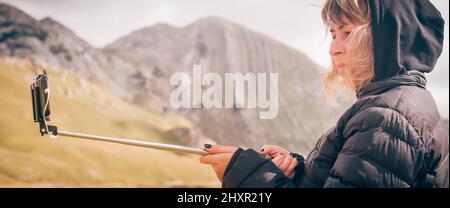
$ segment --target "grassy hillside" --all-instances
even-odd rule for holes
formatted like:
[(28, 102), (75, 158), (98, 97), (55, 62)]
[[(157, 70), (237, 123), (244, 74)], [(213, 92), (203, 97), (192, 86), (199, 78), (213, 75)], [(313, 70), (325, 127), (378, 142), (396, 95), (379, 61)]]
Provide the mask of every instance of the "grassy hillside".
[[(198, 163), (198, 156), (177, 154), (159, 150), (93, 141), (88, 141), (65, 137), (60, 137), (54, 141), (46, 136), (42, 137), (38, 132), (38, 125), (32, 121), (32, 110), (29, 85), (39, 68), (26, 61), (13, 59), (0, 59), (0, 187), (150, 187), (193, 186), (219, 186), (214, 173), (210, 167)], [(184, 119), (142, 109), (128, 104), (110, 94), (94, 83), (86, 80), (81, 79), (66, 71), (60, 71), (47, 68), (51, 91), (52, 124), (57, 125), (60, 129), (109, 136), (164, 142), (163, 133), (174, 128), (183, 127), (192, 128), (191, 124)]]

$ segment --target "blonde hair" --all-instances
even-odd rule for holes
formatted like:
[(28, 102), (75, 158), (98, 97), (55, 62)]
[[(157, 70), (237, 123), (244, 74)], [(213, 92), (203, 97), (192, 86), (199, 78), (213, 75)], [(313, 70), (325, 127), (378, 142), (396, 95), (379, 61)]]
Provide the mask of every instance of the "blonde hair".
[(334, 63), (332, 63), (328, 72), (324, 74), (323, 79), (325, 95), (328, 101), (334, 102), (335, 97), (334, 97), (336, 85), (339, 84), (343, 85), (355, 92), (356, 92), (366, 85), (371, 82), (374, 77), (373, 52), (372, 32), (370, 15), (370, 11), (368, 7), (368, 0), (327, 0), (322, 11), (322, 18), (324, 23), (329, 27), (334, 23), (339, 24), (344, 24), (344, 17), (354, 24), (360, 24), (360, 26), (354, 29), (347, 38), (347, 45), (346, 52), (351, 58), (350, 62), (346, 64), (343, 73), (338, 73), (337, 68)]

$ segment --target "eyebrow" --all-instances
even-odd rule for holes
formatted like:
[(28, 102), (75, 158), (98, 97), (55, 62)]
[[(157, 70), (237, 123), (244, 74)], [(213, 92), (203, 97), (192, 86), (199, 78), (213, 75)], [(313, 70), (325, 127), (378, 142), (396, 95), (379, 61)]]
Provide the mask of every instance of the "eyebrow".
[[(347, 25), (349, 25), (345, 23), (341, 25), (337, 28), (340, 30)], [(335, 30), (334, 29), (330, 29), (330, 32), (335, 32)]]

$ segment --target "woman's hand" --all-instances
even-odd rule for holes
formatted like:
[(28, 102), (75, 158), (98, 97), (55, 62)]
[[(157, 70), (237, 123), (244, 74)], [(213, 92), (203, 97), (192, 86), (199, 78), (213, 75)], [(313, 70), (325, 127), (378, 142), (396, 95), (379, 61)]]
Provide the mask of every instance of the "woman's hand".
[(210, 164), (213, 168), (220, 182), (222, 182), (224, 175), (225, 170), (233, 155), (238, 148), (236, 147), (217, 145), (213, 145), (205, 144), (205, 146), (204, 150), (210, 154), (208, 154), (200, 157), (200, 162), (204, 164)]
[(276, 145), (263, 145), (260, 150), (260, 154), (265, 157), (269, 156), (269, 157), (273, 158), (282, 153), (283, 154), (288, 155), (289, 153), (290, 152)]
[(296, 159), (290, 155), (289, 151), (286, 150), (278, 146), (274, 145), (264, 145), (261, 149), (260, 154), (265, 157), (268, 157), (272, 158), (272, 162), (290, 179), (293, 179), (295, 175), (295, 169), (298, 163)]

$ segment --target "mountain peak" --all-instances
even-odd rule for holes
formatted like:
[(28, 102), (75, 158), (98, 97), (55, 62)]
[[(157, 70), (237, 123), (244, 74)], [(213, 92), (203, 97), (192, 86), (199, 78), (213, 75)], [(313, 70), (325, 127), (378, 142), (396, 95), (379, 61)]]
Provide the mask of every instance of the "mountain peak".
[(232, 23), (232, 22), (224, 18), (217, 16), (207, 16), (203, 17), (199, 19), (195, 22), (193, 23), (215, 23), (213, 24), (222, 23)]
[(186, 26), (187, 28), (194, 27), (204, 27), (208, 28), (223, 27), (226, 25), (239, 25), (229, 20), (225, 19), (221, 17), (215, 16), (207, 16), (199, 19)]
[(152, 26), (151, 27), (151, 28), (164, 29), (174, 29), (175, 27), (167, 23), (158, 23)]
[(36, 20), (21, 10), (14, 7), (8, 4), (0, 3), (0, 45), (4, 44), (8, 45), (5, 47), (11, 49), (11, 51), (1, 50), (0, 54), (15, 54), (14, 51), (26, 48), (22, 39), (27, 37), (30, 38), (36, 38), (40, 41), (44, 41), (48, 38), (48, 33), (39, 27)]
[(165, 33), (179, 28), (177, 28), (167, 23), (158, 23), (151, 26), (142, 28), (142, 29), (137, 30), (131, 33), (131, 34), (136, 33), (147, 33), (145, 34), (152, 33)]
[(80, 44), (78, 45), (84, 49), (81, 50), (86, 50), (90, 48), (90, 45), (85, 41), (79, 37), (70, 29), (65, 26), (61, 23), (57, 21), (50, 17), (45, 17), (45, 18), (39, 21), (39, 23), (40, 27), (54, 35), (52, 36), (54, 37), (59, 36), (61, 43), (64, 43), (65, 45), (75, 43)]
[(8, 4), (2, 3), (0, 3), (0, 22), (14, 22), (21, 23), (32, 24), (36, 23), (36, 20), (32, 17), (27, 14), (23, 11), (12, 6)]
[(41, 20), (39, 21), (42, 23), (48, 24), (51, 25), (56, 25), (65, 27), (62, 25), (62, 24), (55, 20), (50, 17), (46, 17)]
[(45, 18), (39, 21), (39, 25), (47, 30), (54, 30), (57, 32), (63, 32), (71, 34), (76, 36), (74, 32), (59, 22), (55, 20), (50, 17), (45, 17)]

